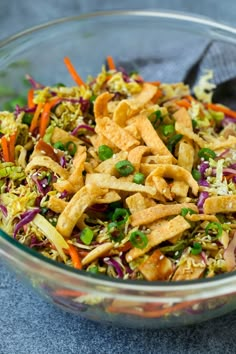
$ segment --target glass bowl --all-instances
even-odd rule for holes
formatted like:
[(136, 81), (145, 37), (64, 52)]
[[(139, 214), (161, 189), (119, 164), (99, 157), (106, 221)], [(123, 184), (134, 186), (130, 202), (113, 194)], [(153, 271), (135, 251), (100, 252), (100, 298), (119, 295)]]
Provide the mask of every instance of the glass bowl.
[[(7, 100), (6, 95), (24, 94), (26, 89), (22, 79), (26, 73), (32, 74), (36, 80), (46, 85), (62, 81), (68, 85), (72, 83), (63, 63), (63, 56), (69, 56), (77, 68), (81, 76), (85, 78), (90, 74), (94, 75), (98, 73), (107, 55), (112, 55), (116, 62), (124, 67), (139, 70), (146, 80), (159, 80), (173, 82), (185, 80), (192, 84), (197, 78), (199, 69), (210, 69), (209, 64), (217, 71), (222, 64), (223, 79), (217, 73), (216, 81), (230, 79), (234, 73), (229, 70), (228, 61), (232, 64), (236, 50), (236, 29), (205, 19), (184, 14), (153, 11), (117, 11), (90, 14), (71, 18), (61, 19), (45, 25), (36, 27), (14, 36), (0, 43), (0, 77), (1, 87), (4, 87), (4, 94), (0, 92), (0, 105)], [(56, 263), (23, 246), (0, 230), (0, 250), (1, 260), (8, 264), (15, 273), (48, 300), (67, 311), (98, 321), (130, 327), (167, 327), (195, 323), (219, 316), (236, 309), (236, 273), (234, 272), (208, 279), (173, 283), (161, 282), (127, 281), (90, 274)], [(204, 54), (209, 48), (209, 44), (218, 45), (218, 49), (212, 57), (212, 61), (204, 60)], [(230, 54), (224, 61), (217, 60), (223, 49)]]

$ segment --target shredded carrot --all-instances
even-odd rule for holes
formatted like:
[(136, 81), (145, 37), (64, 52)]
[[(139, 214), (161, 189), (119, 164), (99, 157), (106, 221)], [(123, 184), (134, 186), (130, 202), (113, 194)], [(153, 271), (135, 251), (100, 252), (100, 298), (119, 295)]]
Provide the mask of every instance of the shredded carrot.
[(61, 101), (61, 99), (57, 97), (55, 98), (49, 102), (46, 103), (43, 110), (40, 121), (39, 128), (39, 132), (41, 139), (44, 135), (49, 122), (50, 118), (50, 112), (53, 106), (54, 106)]
[(34, 89), (30, 89), (28, 92), (28, 108), (34, 108), (35, 105), (33, 101), (34, 95)]
[(189, 101), (192, 102), (196, 102), (196, 99), (190, 95), (188, 95), (183, 98), (185, 98)]
[(153, 97), (151, 101), (154, 103), (156, 103), (160, 97), (161, 98), (163, 95), (163, 93), (161, 89), (158, 89), (156, 93)]
[(109, 70), (116, 70), (116, 68), (113, 57), (111, 56), (107, 56), (107, 62)]
[(79, 86), (85, 86), (85, 84), (81, 77), (79, 76), (74, 67), (69, 57), (65, 57), (64, 60), (64, 62), (69, 72), (73, 79), (77, 84)]
[(16, 136), (16, 132), (14, 133), (10, 136), (9, 144), (8, 142), (9, 154), (9, 160), (10, 162), (14, 162), (15, 160), (15, 148)]
[(182, 100), (175, 101), (175, 105), (176, 104), (181, 107), (183, 107), (187, 109), (191, 107), (191, 103), (189, 103), (186, 99), (182, 99)]
[(33, 132), (36, 128), (38, 126), (38, 122), (40, 114), (44, 104), (42, 103), (40, 103), (38, 104), (36, 109), (32, 120), (31, 123), (29, 131), (32, 133), (33, 133)]
[(156, 86), (160, 86), (161, 82), (159, 81), (151, 81), (153, 82), (148, 82), (148, 83)]
[(3, 157), (5, 162), (9, 162), (10, 161), (10, 157), (9, 150), (8, 141), (6, 137), (7, 136), (3, 136), (1, 139), (1, 143), (3, 152)]
[(231, 174), (227, 176), (224, 176), (224, 178), (228, 181), (234, 177), (236, 176), (236, 174)]
[(53, 293), (53, 295), (58, 296), (64, 296), (73, 297), (77, 297), (87, 294), (76, 290), (68, 289), (56, 289)]
[(234, 111), (226, 107), (216, 104), (209, 103), (205, 105), (207, 106), (207, 108), (217, 112), (222, 112), (228, 116), (232, 118), (235, 118), (236, 120), (236, 111)]
[(172, 306), (150, 311), (141, 311), (137, 309), (133, 308), (123, 307), (116, 307), (112, 306), (112, 305), (107, 308), (108, 311), (114, 313), (121, 313), (137, 315), (138, 316), (148, 318), (156, 318), (161, 317), (174, 312), (179, 311), (182, 309), (190, 307), (190, 306), (199, 302), (195, 301), (187, 301), (189, 302), (179, 303)]
[(82, 269), (81, 259), (80, 258), (78, 253), (76, 249), (73, 245), (69, 245), (69, 249), (68, 250), (70, 257), (71, 257), (74, 268), (78, 269)]

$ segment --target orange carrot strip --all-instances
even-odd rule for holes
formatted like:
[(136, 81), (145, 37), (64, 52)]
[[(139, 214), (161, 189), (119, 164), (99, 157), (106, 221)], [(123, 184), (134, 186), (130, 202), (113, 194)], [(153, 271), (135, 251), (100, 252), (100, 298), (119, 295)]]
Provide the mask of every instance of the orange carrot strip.
[(188, 95), (183, 98), (185, 98), (189, 101), (192, 102), (194, 102), (192, 101), (196, 102), (196, 99), (190, 95)]
[(10, 136), (9, 145), (8, 143), (9, 153), (9, 160), (10, 162), (14, 162), (15, 160), (15, 148), (16, 136), (16, 132), (14, 133)]
[(236, 111), (234, 111), (226, 107), (216, 104), (209, 103), (205, 105), (207, 106), (207, 108), (217, 112), (222, 112), (228, 116), (232, 118), (235, 118), (236, 120)]
[(64, 60), (64, 62), (69, 72), (73, 79), (77, 84), (79, 86), (85, 86), (85, 84), (81, 77), (79, 76), (74, 67), (69, 57), (65, 57)]
[(235, 176), (235, 174), (231, 174), (227, 176), (224, 176), (224, 178), (228, 181)]
[(182, 100), (175, 101), (175, 105), (176, 104), (181, 107), (183, 107), (187, 109), (191, 107), (191, 103), (189, 103), (186, 99), (182, 99)]
[(122, 307), (116, 307), (112, 306), (112, 305), (107, 308), (108, 311), (114, 313), (123, 313), (136, 315), (141, 317), (150, 318), (157, 318), (180, 310), (188, 307), (199, 302), (200, 301), (187, 301), (189, 302), (179, 303), (174, 305), (170, 307), (167, 307), (151, 311), (140, 311), (134, 308)]
[(5, 162), (10, 162), (10, 156), (8, 142), (7, 138), (4, 135), (1, 139), (1, 143), (3, 152), (3, 157)]
[(114, 58), (113, 60), (112, 56), (107, 56), (107, 62), (109, 70), (116, 70), (116, 65), (115, 67)]
[(160, 86), (161, 82), (159, 81), (151, 81), (153, 82), (148, 82), (148, 83), (156, 86)]
[(76, 290), (68, 289), (56, 289), (53, 293), (53, 295), (60, 296), (77, 297), (87, 294)]
[(28, 93), (28, 108), (34, 108), (35, 105), (33, 101), (34, 95), (34, 90), (33, 88), (29, 90)]
[(154, 103), (156, 103), (160, 97), (161, 98), (163, 95), (163, 93), (161, 89), (158, 89), (156, 93), (153, 97), (151, 101)]
[(69, 245), (69, 249), (68, 250), (70, 257), (71, 257), (74, 268), (78, 269), (82, 269), (81, 259), (80, 258), (76, 248), (72, 245)]
[(33, 132), (38, 125), (39, 116), (43, 107), (44, 104), (43, 103), (39, 103), (37, 106), (37, 107), (34, 114), (33, 118), (31, 122), (30, 129), (29, 129), (32, 134)]
[(41, 139), (44, 135), (49, 122), (50, 118), (50, 112), (53, 106), (60, 102), (61, 100), (62, 99), (55, 97), (57, 98), (55, 98), (49, 102), (46, 103), (43, 110), (40, 121), (39, 128), (39, 132)]

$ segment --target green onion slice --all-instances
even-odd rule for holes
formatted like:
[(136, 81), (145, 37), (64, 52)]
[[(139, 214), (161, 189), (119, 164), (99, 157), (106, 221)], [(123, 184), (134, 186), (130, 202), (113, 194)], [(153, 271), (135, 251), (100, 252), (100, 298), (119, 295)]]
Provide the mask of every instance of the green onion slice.
[(77, 146), (76, 145), (73, 141), (70, 141), (66, 143), (65, 148), (71, 156), (74, 156), (77, 150)]
[(192, 175), (195, 180), (198, 181), (201, 179), (201, 174), (197, 169), (193, 169), (192, 171)]
[(83, 229), (81, 233), (80, 238), (83, 243), (87, 245), (90, 245), (93, 239), (94, 235), (93, 231), (88, 227), (87, 227)]
[(157, 129), (159, 125), (160, 125), (163, 120), (162, 114), (160, 110), (158, 110), (150, 114), (148, 118), (151, 123), (155, 129)]
[(214, 151), (208, 148), (203, 148), (199, 150), (198, 155), (200, 158), (204, 158), (203, 159), (208, 161), (211, 157), (212, 159), (216, 158), (217, 155), (216, 154)]
[(98, 155), (100, 160), (104, 161), (112, 157), (113, 155), (113, 151), (109, 146), (105, 145), (101, 145), (100, 147), (99, 145), (98, 151)]
[(163, 125), (161, 128), (162, 132), (164, 136), (167, 136), (174, 133), (175, 130), (174, 125), (170, 124), (171, 125)]
[(126, 223), (129, 217), (129, 213), (127, 209), (123, 208), (116, 208), (112, 216), (112, 220), (113, 222), (117, 222), (118, 226), (119, 225)]
[(108, 233), (111, 239), (116, 242), (120, 242), (124, 237), (124, 235), (122, 231), (121, 231), (117, 222), (111, 222), (110, 224), (109, 222), (107, 229), (108, 229)]
[(148, 243), (148, 239), (146, 235), (142, 232), (138, 230), (133, 232), (132, 232), (130, 236), (129, 240), (133, 246), (137, 248), (142, 249), (146, 247)]
[(184, 217), (188, 214), (190, 215), (195, 214), (196, 214), (196, 212), (190, 208), (182, 208), (181, 210), (181, 214), (180, 215)]
[(182, 138), (184, 136), (181, 134), (177, 134), (175, 135), (169, 139), (168, 144), (167, 142), (167, 147), (170, 152), (172, 153), (175, 146)]
[(216, 237), (220, 237), (222, 235), (223, 229), (221, 224), (217, 222), (211, 222), (206, 226), (205, 231), (206, 235), (209, 235), (209, 231), (214, 230), (218, 231), (217, 232), (217, 233)]
[(127, 160), (123, 160), (118, 162), (115, 164), (116, 171), (117, 170), (121, 176), (127, 176), (134, 172), (134, 166)]
[(143, 184), (145, 180), (145, 175), (143, 173), (137, 172), (139, 173), (135, 173), (133, 178), (133, 182), (137, 184)]
[(59, 149), (65, 151), (65, 147), (63, 143), (59, 141), (55, 143), (54, 142), (54, 146), (53, 144), (54, 148)]
[(193, 255), (197, 255), (201, 253), (202, 251), (202, 247), (200, 243), (196, 242), (194, 242), (193, 245), (192, 249), (191, 247), (191, 252)]

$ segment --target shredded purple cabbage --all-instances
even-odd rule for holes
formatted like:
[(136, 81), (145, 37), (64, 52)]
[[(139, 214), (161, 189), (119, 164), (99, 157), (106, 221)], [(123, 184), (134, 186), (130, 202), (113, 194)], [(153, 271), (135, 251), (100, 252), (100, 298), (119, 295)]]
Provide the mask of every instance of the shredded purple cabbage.
[(25, 225), (32, 221), (36, 215), (37, 214), (38, 214), (40, 210), (39, 208), (34, 208), (36, 209), (29, 210), (22, 214), (21, 215), (21, 219), (15, 226), (14, 230), (13, 237), (16, 238), (16, 236), (19, 230)]
[(219, 159), (220, 158), (225, 157), (225, 155), (227, 155), (230, 150), (231, 149), (227, 149), (221, 153), (217, 158)]
[(76, 136), (79, 130), (81, 129), (85, 129), (94, 133), (95, 132), (94, 128), (88, 125), (84, 124), (81, 124), (75, 128), (71, 133), (71, 135)]
[(209, 187), (209, 185), (208, 181), (207, 181), (204, 179), (200, 179), (198, 182), (199, 186), (208, 187)]
[(63, 154), (60, 158), (60, 161), (59, 162), (61, 167), (65, 168), (66, 166), (66, 159), (64, 155)]
[(221, 123), (223, 127), (225, 127), (231, 123), (232, 123), (236, 124), (236, 119), (234, 118), (228, 117), (230, 116), (225, 116)]
[(46, 86), (44, 86), (41, 84), (35, 81), (32, 77), (33, 76), (31, 76), (27, 74), (25, 77), (26, 77), (26, 78), (32, 86), (33, 89), (41, 89), (45, 87)]
[(15, 108), (15, 111), (14, 113), (17, 117), (20, 113), (24, 112), (25, 113), (34, 113), (36, 109), (36, 107), (31, 108), (25, 107), (21, 107), (17, 104)]
[(50, 186), (48, 182), (48, 179), (46, 177), (40, 180), (39, 178), (38, 180), (38, 176), (37, 174), (33, 174), (32, 177), (32, 179), (35, 183), (40, 194), (46, 195), (50, 190), (51, 187)]
[(82, 97), (78, 98), (80, 99), (70, 98), (62, 98), (62, 101), (68, 101), (66, 102), (76, 103), (80, 104), (80, 106), (82, 113), (84, 113), (89, 110), (90, 105), (90, 101), (86, 99), (85, 99)]
[(202, 177), (204, 177), (205, 172), (209, 167), (209, 163), (207, 162), (202, 162), (199, 167), (199, 172), (200, 172)]
[(105, 263), (114, 267), (116, 271), (119, 278), (123, 278), (123, 271), (121, 266), (114, 258), (110, 258), (108, 259), (104, 259), (104, 261)]
[(209, 193), (204, 191), (205, 192), (201, 192), (199, 196), (198, 203), (197, 201), (197, 206), (199, 210), (200, 213), (203, 213), (203, 207), (205, 200), (209, 197)]
[(8, 213), (7, 208), (2, 204), (0, 204), (0, 210), (1, 210), (4, 217), (7, 217)]
[(31, 237), (31, 242), (29, 246), (30, 248), (37, 247), (45, 246), (48, 242), (48, 240), (40, 241), (39, 241), (35, 235)]
[(67, 197), (68, 196), (68, 192), (65, 190), (61, 193), (60, 194), (60, 198), (63, 199)]

